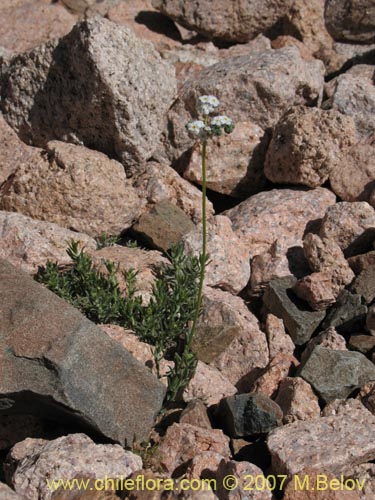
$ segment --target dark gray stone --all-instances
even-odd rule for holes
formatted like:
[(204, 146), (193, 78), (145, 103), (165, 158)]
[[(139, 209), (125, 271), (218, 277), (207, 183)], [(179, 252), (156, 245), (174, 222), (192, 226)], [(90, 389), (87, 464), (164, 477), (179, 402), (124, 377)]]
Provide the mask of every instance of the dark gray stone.
[(366, 319), (366, 315), (368, 309), (366, 305), (362, 304), (361, 296), (357, 294), (353, 294), (347, 290), (343, 290), (340, 294), (335, 304), (328, 313), (322, 325), (325, 330), (333, 326), (339, 333), (349, 333), (363, 329)]
[(158, 250), (167, 251), (173, 245), (181, 241), (182, 237), (192, 231), (195, 227), (190, 218), (186, 215), (184, 211), (177, 206), (166, 200), (155, 205), (150, 212), (143, 214), (138, 221), (132, 228), (132, 229), (138, 236)]
[(226, 434), (233, 438), (237, 438), (257, 435), (267, 433), (281, 424), (283, 416), (283, 412), (277, 404), (268, 397), (260, 393), (233, 395), (220, 401), (218, 411), (218, 415), (221, 421)]
[(363, 270), (355, 279), (351, 286), (353, 292), (360, 295), (366, 304), (370, 304), (375, 297), (375, 264)]
[(354, 335), (352, 336), (351, 336), (348, 343), (348, 347), (351, 349), (362, 353), (365, 354), (371, 351), (375, 346), (375, 337), (370, 335)]
[(308, 341), (314, 332), (325, 317), (325, 311), (311, 311), (306, 303), (297, 298), (290, 289), (296, 284), (297, 280), (293, 275), (271, 280), (263, 298), (264, 303), (271, 313), (282, 319), (287, 330), (293, 341), (297, 345), (302, 345)]
[(166, 388), (119, 343), (112, 339), (73, 307), (4, 260), (0, 260), (0, 414), (33, 414), (43, 418), (69, 422), (80, 426), (88, 432), (95, 433), (120, 443), (132, 443), (134, 436), (139, 440), (147, 438), (162, 404)]
[(308, 359), (299, 371), (298, 375), (312, 385), (323, 400), (327, 403), (336, 399), (345, 399), (356, 389), (361, 387), (368, 382), (375, 381), (375, 365), (370, 361), (361, 353), (352, 351), (334, 350), (319, 346), (316, 346)]

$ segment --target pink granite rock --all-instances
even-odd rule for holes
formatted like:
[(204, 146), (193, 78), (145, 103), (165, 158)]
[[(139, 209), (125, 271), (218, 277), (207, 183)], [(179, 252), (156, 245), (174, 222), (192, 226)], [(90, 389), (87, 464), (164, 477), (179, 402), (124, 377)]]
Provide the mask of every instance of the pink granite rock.
[(342, 2), (338, 0), (327, 0), (325, 4), (325, 18), (327, 29), (335, 40), (352, 43), (371, 43), (375, 41), (374, 28), (375, 30), (375, 7), (372, 0), (350, 0), (350, 2)]
[(291, 378), (290, 376), (281, 381), (275, 401), (280, 407), (284, 413), (283, 420), (283, 424), (288, 424), (298, 420), (307, 420), (320, 417), (320, 407), (318, 403), (318, 398), (313, 391), (310, 385), (300, 377)]
[(280, 383), (288, 376), (290, 371), (297, 367), (299, 363), (293, 356), (279, 352), (271, 361), (265, 371), (254, 383), (251, 388), (250, 392), (258, 392), (266, 395), (271, 398), (274, 397), (278, 389)]
[(284, 325), (283, 320), (272, 314), (267, 314), (265, 326), (265, 330), (267, 335), (268, 344), (269, 348), (270, 358), (271, 359), (275, 358), (279, 353), (283, 353), (287, 355), (292, 356), (295, 350), (295, 346), (291, 338), (286, 332)]
[(335, 328), (331, 327), (321, 333), (317, 336), (310, 340), (306, 347), (301, 356), (301, 362), (303, 363), (310, 355), (315, 347), (318, 345), (334, 350), (347, 350), (345, 338), (341, 335), (336, 332)]
[(310, 306), (312, 310), (317, 311), (325, 310), (337, 301), (336, 299), (341, 289), (337, 285), (333, 283), (331, 273), (327, 271), (323, 271), (321, 272), (316, 272), (299, 280), (293, 287), (293, 291), (299, 298), (307, 302)]

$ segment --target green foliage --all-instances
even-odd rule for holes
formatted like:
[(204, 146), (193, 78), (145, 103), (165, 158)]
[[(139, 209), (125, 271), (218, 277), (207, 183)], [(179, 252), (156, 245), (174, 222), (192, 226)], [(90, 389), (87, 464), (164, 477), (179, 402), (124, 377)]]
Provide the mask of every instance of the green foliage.
[(91, 258), (84, 250), (80, 250), (78, 242), (72, 241), (66, 251), (74, 263), (68, 270), (59, 270), (56, 263), (47, 262), (46, 266), (39, 270), (36, 279), (58, 295), (80, 310), (91, 320), (97, 323), (107, 323), (118, 324), (135, 332), (141, 340), (155, 346), (154, 357), (158, 375), (161, 358), (173, 359), (175, 366), (168, 374), (168, 390), (167, 399), (171, 401), (177, 398), (194, 373), (196, 366), (196, 358), (190, 347), (191, 323), (197, 304), (197, 287), (203, 263), (201, 257), (191, 257), (185, 255), (181, 246), (174, 246), (167, 256), (170, 262), (155, 269), (156, 278), (148, 305), (143, 305), (141, 297), (136, 296), (136, 282), (137, 272), (131, 269), (123, 273), (127, 291), (121, 291), (117, 277), (118, 267), (113, 262), (104, 261), (106, 272), (99, 271), (94, 265)]
[(109, 234), (103, 232), (101, 235), (96, 238), (97, 248), (98, 250), (107, 247), (112, 246), (119, 242), (120, 238), (118, 235), (107, 235)]

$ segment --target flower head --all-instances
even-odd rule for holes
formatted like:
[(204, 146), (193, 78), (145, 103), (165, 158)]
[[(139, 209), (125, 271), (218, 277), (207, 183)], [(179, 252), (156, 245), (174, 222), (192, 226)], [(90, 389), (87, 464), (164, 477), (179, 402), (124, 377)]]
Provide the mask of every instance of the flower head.
[(210, 95), (203, 95), (198, 98), (198, 102), (197, 107), (199, 112), (206, 116), (212, 113), (220, 105), (220, 101), (214, 96)]
[(193, 121), (189, 121), (186, 125), (186, 129), (190, 137), (197, 139), (195, 138), (203, 139), (201, 140), (207, 139), (211, 132), (211, 129), (201, 120), (197, 120)]
[(224, 132), (228, 134), (232, 132), (234, 128), (233, 120), (227, 116), (225, 115), (218, 115), (220, 116), (215, 116), (211, 121), (211, 127), (213, 135), (221, 136), (223, 128)]

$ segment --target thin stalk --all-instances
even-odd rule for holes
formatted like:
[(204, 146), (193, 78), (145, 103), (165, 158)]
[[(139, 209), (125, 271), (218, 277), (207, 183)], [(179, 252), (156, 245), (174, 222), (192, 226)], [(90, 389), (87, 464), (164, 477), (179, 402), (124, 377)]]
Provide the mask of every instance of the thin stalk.
[(190, 333), (188, 341), (186, 346), (188, 350), (190, 350), (195, 332), (199, 316), (201, 306), (202, 298), (203, 286), (205, 275), (206, 256), (207, 250), (206, 208), (206, 151), (207, 141), (205, 140), (202, 144), (202, 242), (201, 265), (200, 278), (196, 308), (192, 327)]

